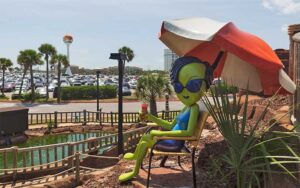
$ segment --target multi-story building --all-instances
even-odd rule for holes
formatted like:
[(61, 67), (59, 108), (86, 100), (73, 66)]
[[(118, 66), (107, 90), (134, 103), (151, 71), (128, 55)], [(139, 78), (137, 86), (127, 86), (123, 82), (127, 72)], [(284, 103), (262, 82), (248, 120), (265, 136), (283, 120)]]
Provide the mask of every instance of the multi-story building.
[(164, 70), (166, 71), (170, 71), (171, 67), (174, 62), (178, 57), (176, 54), (169, 49), (164, 49)]

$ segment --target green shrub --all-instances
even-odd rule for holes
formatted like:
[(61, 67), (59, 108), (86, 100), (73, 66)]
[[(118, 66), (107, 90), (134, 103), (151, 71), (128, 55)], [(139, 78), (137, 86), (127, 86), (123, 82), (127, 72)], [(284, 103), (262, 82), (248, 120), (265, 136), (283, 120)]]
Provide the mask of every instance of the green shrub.
[(239, 90), (238, 87), (234, 86), (230, 86), (224, 83), (220, 84), (214, 85), (211, 86), (209, 91), (214, 94), (217, 92), (220, 94), (227, 94), (225, 93), (229, 94), (238, 93)]
[[(97, 97), (97, 86), (80, 86), (76, 87), (65, 87), (61, 88), (61, 99), (64, 100), (69, 100), (92, 99), (96, 99)], [(107, 85), (108, 86), (99, 86), (99, 98), (102, 99), (115, 98), (116, 96), (116, 87)]]
[[(26, 93), (22, 95), (22, 98), (24, 102), (31, 101), (32, 97), (31, 91), (30, 93)], [(42, 97), (39, 93), (35, 93), (34, 96), (34, 100), (41, 99)]]
[(23, 98), (24, 100), (24, 95), (22, 94), (20, 95), (12, 95), (11, 99), (13, 100), (18, 99), (22, 100)]
[(48, 122), (47, 125), (47, 127), (50, 131), (53, 127), (54, 129), (55, 123), (53, 122)]
[(6, 95), (0, 94), (0, 99), (8, 100), (8, 97), (4, 96)]

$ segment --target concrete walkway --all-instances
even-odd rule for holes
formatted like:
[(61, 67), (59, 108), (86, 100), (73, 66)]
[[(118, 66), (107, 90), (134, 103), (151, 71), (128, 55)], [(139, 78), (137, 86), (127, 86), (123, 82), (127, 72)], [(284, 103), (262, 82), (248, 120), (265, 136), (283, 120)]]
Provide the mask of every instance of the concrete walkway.
[[(1, 102), (0, 104), (0, 108), (9, 107), (17, 107), (15, 106), (25, 107), (29, 108), (29, 113), (51, 113), (55, 111), (68, 112), (77, 111), (81, 111), (85, 109), (89, 111), (96, 111), (96, 103), (78, 103), (56, 104), (35, 104), (13, 103), (9, 103)], [(126, 102), (128, 103), (123, 103), (123, 111), (126, 112), (138, 112), (140, 109), (141, 103), (139, 102)], [(118, 103), (100, 103), (100, 109), (101, 107), (103, 112), (117, 112), (118, 110)], [(179, 101), (170, 101), (169, 104), (171, 110), (179, 110), (183, 108), (183, 104)], [(164, 110), (165, 108), (165, 102), (157, 102), (157, 107), (158, 111)]]

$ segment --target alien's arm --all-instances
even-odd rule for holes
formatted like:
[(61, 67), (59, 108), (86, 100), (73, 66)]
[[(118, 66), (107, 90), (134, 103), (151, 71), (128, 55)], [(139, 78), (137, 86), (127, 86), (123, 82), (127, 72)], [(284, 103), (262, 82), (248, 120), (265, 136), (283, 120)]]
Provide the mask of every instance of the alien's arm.
[(169, 122), (167, 121), (152, 115), (153, 114), (148, 114), (147, 119), (157, 124), (157, 125), (162, 127), (167, 130), (171, 130), (176, 123), (176, 118), (174, 118), (172, 122)]
[(162, 131), (152, 130), (150, 133), (152, 137), (156, 136), (160, 137), (161, 136), (180, 137), (188, 137), (192, 136), (197, 125), (199, 113), (199, 106), (196, 104), (191, 107), (191, 112), (188, 124), (188, 126), (187, 130), (183, 130), (169, 131)]

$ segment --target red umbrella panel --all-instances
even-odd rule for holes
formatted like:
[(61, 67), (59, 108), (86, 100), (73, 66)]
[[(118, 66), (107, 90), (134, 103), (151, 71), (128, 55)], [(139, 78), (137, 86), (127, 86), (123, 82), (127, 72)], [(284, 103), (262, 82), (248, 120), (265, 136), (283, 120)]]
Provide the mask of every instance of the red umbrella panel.
[[(206, 18), (189, 18), (180, 20), (168, 21), (163, 22), (159, 39), (168, 46), (172, 50), (180, 56), (192, 56), (208, 62), (215, 68), (214, 77), (220, 77), (229, 84), (236, 86), (243, 89), (248, 89), (255, 92), (262, 92), (266, 95), (272, 95), (281, 88), (290, 93), (294, 92), (296, 88), (295, 84), (293, 83), (283, 70), (284, 66), (272, 49), (267, 43), (258, 37), (249, 33), (240, 30), (232, 23), (222, 23)], [(215, 63), (218, 55), (220, 59)]]

